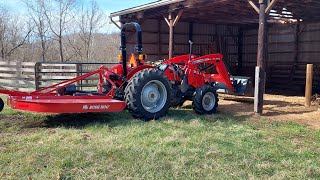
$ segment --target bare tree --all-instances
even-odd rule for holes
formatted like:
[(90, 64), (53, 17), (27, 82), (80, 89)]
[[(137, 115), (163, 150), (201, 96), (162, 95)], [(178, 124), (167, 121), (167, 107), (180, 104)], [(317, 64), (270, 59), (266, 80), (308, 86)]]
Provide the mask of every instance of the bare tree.
[(49, 25), (49, 27), (52, 32), (54, 36), (54, 40), (58, 42), (59, 46), (59, 50), (60, 60), (62, 63), (65, 60), (64, 53), (63, 38), (67, 29), (67, 24), (71, 22), (73, 19), (73, 17), (71, 13), (75, 5), (76, 0), (47, 0), (48, 2), (46, 7), (45, 5), (45, 9), (44, 13)]
[[(82, 58), (80, 59), (84, 59), (88, 62), (89, 62), (91, 61), (93, 56), (94, 50), (93, 45), (94, 47), (94, 39), (95, 35), (105, 24), (103, 21), (104, 17), (103, 13), (97, 4), (95, 0), (91, 0), (89, 5), (86, 5), (86, 7), (83, 3), (80, 8), (81, 8), (79, 12), (81, 12), (79, 16), (75, 15), (77, 33), (78, 37), (73, 37), (73, 41), (69, 40), (70, 43), (76, 54), (77, 54)], [(80, 46), (78, 42), (78, 41), (80, 41)], [(79, 14), (78, 11), (77, 14)]]
[(32, 30), (30, 24), (26, 23), (26, 28), (28, 29), (24, 29), (18, 25), (20, 25), (20, 24), (18, 19), (14, 17), (10, 14), (8, 12), (5, 8), (0, 8), (0, 55), (2, 59), (6, 60), (19, 48), (25, 44)]
[(48, 50), (48, 45), (49, 31), (49, 27), (46, 16), (45, 17), (46, 4), (46, 0), (24, 0), (25, 5), (28, 9), (28, 14), (30, 17), (31, 22), (33, 22), (35, 29), (34, 27), (34, 32), (39, 40), (40, 40), (41, 48), (41, 58), (44, 63), (46, 60), (46, 54)]

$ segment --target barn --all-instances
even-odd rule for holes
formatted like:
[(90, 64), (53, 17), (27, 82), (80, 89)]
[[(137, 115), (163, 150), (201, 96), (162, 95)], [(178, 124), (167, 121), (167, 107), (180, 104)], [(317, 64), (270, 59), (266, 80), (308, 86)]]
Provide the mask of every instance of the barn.
[[(179, 0), (161, 0), (112, 13), (109, 17), (114, 24), (121, 28), (117, 21), (123, 24), (129, 22), (137, 22), (142, 25), (144, 54), (148, 55), (148, 60), (162, 60), (175, 56), (189, 53), (189, 40), (194, 41), (193, 53), (197, 55), (203, 55), (211, 53), (220, 53), (224, 55), (224, 61), (231, 75), (255, 77), (255, 72), (263, 80), (256, 90), (257, 96), (256, 111), (261, 113), (262, 107), (264, 87), (266, 92), (300, 95), (304, 93), (306, 77), (306, 64), (314, 64), (314, 85), (318, 85), (320, 78), (320, 56), (320, 2), (316, 0), (309, 0), (305, 1), (295, 0)], [(131, 36), (129, 40), (130, 49), (134, 50), (135, 36)]]

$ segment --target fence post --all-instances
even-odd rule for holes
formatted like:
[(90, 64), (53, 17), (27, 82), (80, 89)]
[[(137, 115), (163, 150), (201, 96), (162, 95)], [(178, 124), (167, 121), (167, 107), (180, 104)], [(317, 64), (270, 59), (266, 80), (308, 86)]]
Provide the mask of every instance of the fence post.
[(15, 90), (19, 90), (20, 86), (20, 83), (19, 82), (22, 78), (21, 77), (23, 73), (24, 72), (20, 69), (24, 68), (22, 67), (22, 63), (21, 62), (17, 62), (16, 64), (16, 68), (17, 72), (14, 73), (16, 73), (16, 77), (15, 81), (16, 80), (15, 84), (18, 86), (13, 89)]
[[(77, 63), (76, 66), (76, 75), (77, 77), (82, 75), (83, 71), (82, 73), (83, 70), (82, 69), (82, 64), (81, 63)], [(81, 80), (76, 83), (77, 89), (78, 90), (82, 90), (82, 80)]]
[(305, 98), (305, 105), (306, 107), (310, 107), (311, 105), (312, 90), (313, 74), (313, 64), (307, 64), (306, 77), (306, 81)]
[[(80, 74), (80, 68), (79, 64), (76, 64), (76, 76), (78, 77)], [(77, 83), (76, 81), (77, 90), (80, 90), (79, 84), (79, 80)]]
[(41, 70), (40, 67), (41, 63), (39, 62), (38, 61), (35, 65), (35, 73), (34, 71), (35, 75), (35, 88), (36, 90), (40, 89), (40, 75), (39, 75)]

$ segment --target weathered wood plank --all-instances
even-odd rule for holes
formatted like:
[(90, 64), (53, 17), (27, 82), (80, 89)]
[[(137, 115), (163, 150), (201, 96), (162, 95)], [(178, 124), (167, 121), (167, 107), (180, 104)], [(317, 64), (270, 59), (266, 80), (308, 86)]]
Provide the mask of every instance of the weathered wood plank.
[(40, 73), (77, 73), (77, 70), (75, 69), (40, 69)]
[(44, 67), (76, 67), (76, 64), (59, 64), (45, 63), (41, 63), (41, 66)]
[(30, 88), (18, 87), (12, 87), (8, 85), (1, 85), (0, 83), (0, 87), (1, 89), (14, 90), (25, 92), (31, 92), (36, 90), (34, 88)]
[(31, 85), (33, 86), (36, 84), (34, 83), (36, 82), (27, 80), (19, 79), (12, 80), (10, 79), (0, 79), (0, 83), (5, 83), (9, 84), (14, 87), (14, 86), (21, 85), (29, 85), (27, 86)]
[(74, 76), (49, 76), (43, 75), (38, 79), (41, 80), (54, 80), (67, 79), (71, 79), (76, 77)]
[(14, 68), (4, 67), (0, 67), (0, 72), (14, 72), (18, 71), (23, 72), (27, 72), (34, 73), (34, 69), (32, 68), (19, 68), (21, 67)]
[(37, 63), (35, 62), (10, 62), (0, 61), (0, 66), (15, 66), (19, 65), (26, 66), (33, 66)]
[(0, 77), (1, 79), (6, 78), (16, 78), (29, 79), (33, 79), (36, 77), (33, 75), (20, 75), (20, 73), (18, 74), (1, 73), (0, 72)]

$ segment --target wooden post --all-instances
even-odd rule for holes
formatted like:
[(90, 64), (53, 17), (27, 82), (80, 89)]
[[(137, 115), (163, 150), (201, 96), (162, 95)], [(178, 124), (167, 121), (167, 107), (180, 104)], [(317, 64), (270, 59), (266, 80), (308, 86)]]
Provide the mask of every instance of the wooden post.
[(168, 19), (169, 21), (169, 58), (170, 60), (173, 56), (173, 44), (174, 38), (173, 40), (174, 27), (173, 25), (174, 21), (172, 17), (172, 13), (170, 11)]
[[(80, 70), (81, 72), (80, 68), (80, 64), (76, 64), (76, 75), (77, 77), (81, 76)], [(80, 82), (78, 82), (80, 81), (76, 82), (77, 90), (80, 90), (81, 86), (80, 88)]]
[(34, 72), (35, 70), (34, 74), (35, 72), (35, 90), (39, 90), (40, 88), (40, 75), (39, 75), (41, 70), (40, 67), (41, 63), (39, 62), (38, 61), (35, 65)]
[(305, 98), (305, 105), (306, 107), (310, 107), (311, 105), (312, 90), (313, 74), (313, 64), (307, 64), (306, 77), (306, 81)]
[(169, 27), (169, 59), (171, 59), (172, 58), (174, 53), (173, 54), (174, 50), (174, 28), (177, 24), (182, 15), (183, 11), (184, 10), (180, 10), (176, 17), (174, 19), (172, 12), (169, 12), (169, 14), (168, 18), (164, 18)]
[[(79, 72), (81, 77), (83, 74), (83, 66), (82, 62), (79, 66), (79, 70), (81, 70)], [(80, 87), (81, 85), (80, 90), (83, 90), (83, 80), (80, 81)]]
[(162, 21), (158, 20), (158, 60), (161, 60), (162, 50), (161, 45), (162, 47), (161, 40), (161, 22)]
[(254, 111), (257, 115), (261, 115), (263, 112), (263, 99), (265, 88), (265, 66), (266, 40), (267, 36), (266, 32), (267, 18), (266, 12), (267, 4), (267, 0), (259, 0), (260, 5), (259, 18), (259, 26), (258, 43), (257, 64), (256, 73), (256, 77), (254, 105)]

